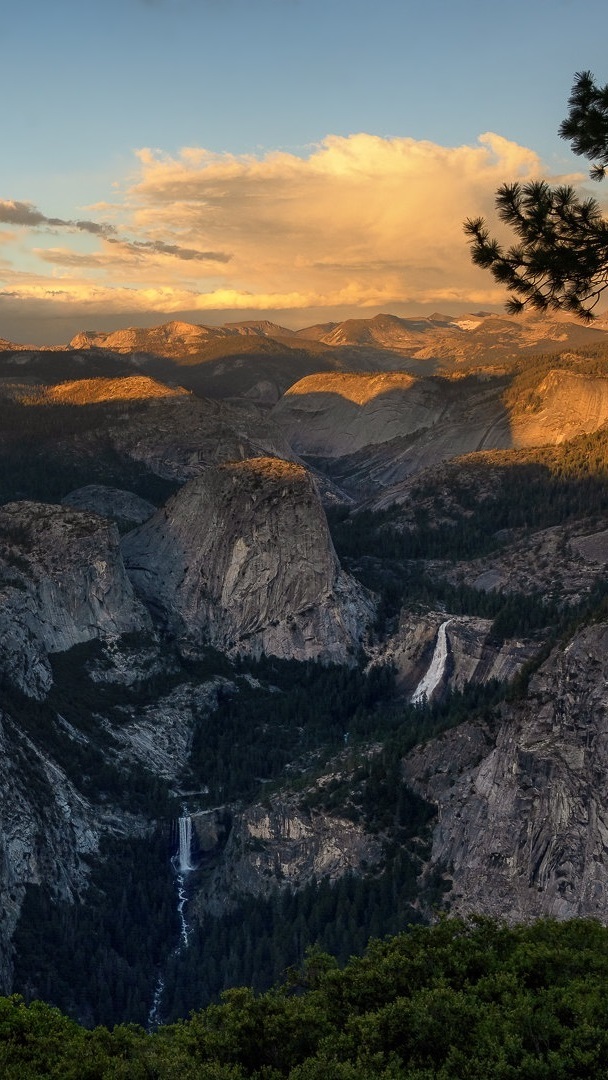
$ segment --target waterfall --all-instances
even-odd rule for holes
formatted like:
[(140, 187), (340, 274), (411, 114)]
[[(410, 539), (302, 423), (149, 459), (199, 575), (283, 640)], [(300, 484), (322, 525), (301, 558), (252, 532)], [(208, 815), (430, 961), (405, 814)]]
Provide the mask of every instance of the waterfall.
[(192, 820), (189, 814), (185, 814), (179, 818), (179, 840), (178, 863), (178, 870), (180, 875), (184, 875), (194, 869), (190, 861), (192, 836)]
[(178, 851), (174, 859), (174, 864), (176, 869), (177, 893), (177, 910), (180, 922), (180, 930), (181, 944), (177, 949), (187, 947), (190, 930), (185, 914), (185, 909), (188, 899), (186, 888), (186, 875), (194, 869), (191, 859), (192, 849), (192, 818), (184, 805), (182, 816), (178, 819), (179, 837)]
[(442, 679), (448, 654), (447, 637), (447, 627), (452, 620), (446, 620), (439, 628), (434, 652), (428, 669), (416, 688), (411, 698), (412, 704), (421, 704), (429, 700)]
[[(192, 819), (185, 806), (182, 815), (178, 820), (178, 849), (171, 859), (171, 864), (175, 872), (177, 900), (176, 908), (180, 926), (180, 937), (178, 943), (173, 951), (173, 955), (177, 955), (189, 945), (189, 936), (191, 931), (186, 916), (185, 911), (188, 901), (188, 896), (186, 888), (186, 875), (195, 869), (191, 861), (192, 847)], [(158, 974), (153, 998), (148, 1015), (147, 1030), (152, 1033), (162, 1022), (162, 1009), (165, 981), (162, 970)]]
[(153, 999), (148, 1015), (146, 1028), (149, 1033), (155, 1031), (162, 1021), (161, 1014), (161, 1010), (162, 998), (165, 987), (165, 983), (162, 974), (159, 974), (157, 981)]

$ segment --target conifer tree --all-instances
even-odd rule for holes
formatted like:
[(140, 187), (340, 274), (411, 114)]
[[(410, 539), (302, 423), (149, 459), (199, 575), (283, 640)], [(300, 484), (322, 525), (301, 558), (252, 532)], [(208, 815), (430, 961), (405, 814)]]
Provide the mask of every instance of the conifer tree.
[[(608, 285), (608, 224), (595, 198), (579, 198), (572, 185), (551, 186), (544, 181), (504, 183), (497, 191), (495, 203), (499, 218), (513, 229), (517, 240), (511, 247), (505, 247), (492, 236), (482, 217), (467, 220), (463, 227), (470, 243), (473, 263), (487, 269), (511, 294), (506, 310), (518, 314), (527, 307), (542, 311), (566, 309), (589, 323), (593, 317), (593, 310)], [(589, 71), (577, 73), (568, 103), (570, 112), (559, 128), (560, 136), (570, 142), (573, 152), (586, 157), (593, 162), (590, 174), (593, 179), (602, 181), (608, 168), (608, 85), (599, 87)]]

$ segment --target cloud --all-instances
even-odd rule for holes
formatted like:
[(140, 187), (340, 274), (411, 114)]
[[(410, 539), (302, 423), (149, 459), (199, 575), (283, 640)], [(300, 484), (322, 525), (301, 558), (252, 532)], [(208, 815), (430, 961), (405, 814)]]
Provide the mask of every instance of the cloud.
[(202, 251), (191, 248), (185, 248), (178, 245), (164, 242), (160, 240), (150, 241), (123, 241), (109, 237), (107, 242), (119, 245), (122, 249), (136, 254), (145, 253), (174, 256), (185, 261), (193, 261), (225, 263), (230, 261), (232, 255), (219, 251)]
[(77, 267), (82, 270), (91, 269), (101, 269), (111, 272), (120, 270), (124, 273), (130, 271), (140, 274), (147, 261), (156, 256), (166, 256), (180, 259), (186, 262), (218, 263), (224, 264), (230, 261), (230, 254), (221, 252), (204, 252), (158, 241), (124, 241), (106, 236), (106, 242), (114, 247), (98, 252), (86, 252), (74, 251), (64, 247), (42, 248), (34, 248), (35, 255), (44, 262), (59, 266)]
[[(477, 145), (449, 148), (408, 138), (387, 138), (361, 133), (347, 137), (329, 136), (305, 157), (278, 151), (261, 157), (220, 154), (197, 148), (185, 148), (177, 158), (149, 150), (139, 151), (140, 175), (127, 194), (134, 230), (178, 233), (184, 245), (199, 242), (202, 236), (211, 247), (229, 246), (233, 255), (223, 285), (198, 304), (219, 303), (225, 290), (229, 307), (236, 297), (271, 297), (275, 308), (277, 295), (316, 297), (315, 302), (332, 306), (348, 295), (353, 303), (367, 305), (416, 300), (453, 289), (473, 297), (489, 291), (486, 275), (471, 265), (461, 223), (468, 215), (492, 215), (495, 188), (506, 179), (527, 179), (545, 174), (537, 154), (492, 132), (481, 135)], [(489, 290), (495, 304), (504, 296), (500, 289)]]
[[(93, 313), (156, 312), (301, 311), (300, 326), (307, 322), (306, 312), (374, 310), (427, 306), (501, 305), (505, 293), (482, 271), (471, 264), (462, 228), (464, 218), (480, 214), (493, 218), (494, 192), (502, 181), (538, 177), (580, 183), (584, 176), (550, 177), (535, 152), (493, 133), (484, 133), (473, 146), (443, 147), (431, 142), (358, 133), (347, 137), (331, 135), (303, 156), (278, 151), (259, 156), (214, 153), (202, 148), (185, 148), (176, 158), (145, 149), (138, 153), (138, 171), (114, 203), (93, 208), (121, 224), (49, 218), (29, 202), (0, 202), (0, 224), (65, 231), (66, 243), (60, 248), (33, 248), (30, 254), (41, 270), (37, 275), (2, 271), (0, 283), (24, 311), (52, 305), (83, 320)], [(68, 235), (86, 232), (97, 249), (84, 252)]]
[(0, 223), (33, 228), (45, 227), (52, 230), (65, 228), (71, 231), (80, 231), (102, 237), (114, 235), (116, 231), (112, 225), (99, 223), (88, 220), (66, 220), (59, 218), (47, 217), (31, 203), (12, 200), (0, 200)]

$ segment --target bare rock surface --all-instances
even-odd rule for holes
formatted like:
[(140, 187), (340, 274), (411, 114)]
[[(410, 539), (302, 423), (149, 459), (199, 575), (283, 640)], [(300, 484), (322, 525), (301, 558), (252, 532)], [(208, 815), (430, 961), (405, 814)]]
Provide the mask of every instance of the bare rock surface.
[(290, 388), (272, 412), (273, 419), (281, 426), (294, 449), (301, 455), (332, 459), (350, 457), (370, 448), (378, 455), (380, 446), (394, 461), (401, 446), (401, 469), (404, 476), (422, 467), (419, 458), (427, 465), (441, 460), (445, 457), (493, 446), (508, 447), (511, 443), (508, 419), (499, 397), (503, 386), (501, 380), (458, 380), (434, 378), (415, 378), (403, 372), (382, 373), (323, 373), (305, 378)]
[(513, 446), (517, 448), (536, 446), (543, 444), (559, 444), (580, 434), (594, 432), (608, 420), (608, 379), (602, 376), (594, 376), (566, 370), (555, 369), (548, 372), (536, 388), (534, 401), (531, 409), (515, 412), (511, 419)]
[(399, 501), (398, 486), (414, 475), (454, 457), (481, 451), (533, 448), (542, 445), (558, 445), (576, 436), (598, 430), (608, 420), (608, 378), (562, 369), (549, 370), (535, 388), (507, 407), (503, 394), (508, 382), (498, 377), (438, 378), (414, 378), (402, 372), (374, 373), (322, 373), (307, 377), (289, 388), (271, 414), (296, 452), (323, 467), (335, 482), (364, 495), (383, 488), (397, 487), (390, 501)]
[[(14, 724), (5, 716), (0, 714), (0, 989), (5, 993), (10, 992), (12, 968), (10, 942), (19, 916), (26, 884), (48, 883), (56, 894), (71, 898), (74, 890), (84, 879), (80, 858), (96, 850), (98, 841), (91, 808), (54, 762), (43, 754), (25, 734), (16, 730)], [(27, 781), (24, 777), (23, 757), (27, 763)]]
[(504, 549), (493, 555), (464, 562), (450, 562), (428, 561), (428, 571), (453, 583), (465, 582), (478, 590), (528, 594), (539, 593), (548, 598), (574, 605), (590, 593), (608, 562), (608, 532), (604, 517), (594, 521), (586, 519), (567, 525), (555, 526), (528, 534), (515, 533)]
[(526, 698), (517, 704), (503, 706), (501, 719), (493, 730), (482, 724), (466, 724), (412, 751), (404, 762), (404, 777), (439, 807), (439, 820), (434, 832), (431, 864), (445, 869), (454, 883), (449, 899), (456, 913), (480, 912), (514, 921), (543, 916), (559, 917), (592, 916), (608, 922), (608, 624), (582, 627), (565, 647), (559, 645), (532, 678)]
[(314, 482), (302, 466), (272, 458), (256, 458), (208, 469), (197, 479), (184, 486), (155, 516), (121, 541), (126, 565), (136, 589), (155, 610), (160, 612), (185, 649), (196, 654), (206, 643), (228, 652), (258, 655), (263, 651), (280, 657), (346, 662), (363, 638), (375, 606), (367, 593), (340, 569)]
[(151, 770), (155, 774), (174, 783), (187, 768), (195, 725), (217, 708), (219, 689), (232, 685), (226, 679), (216, 678), (205, 682), (196, 684), (188, 683), (180, 685), (168, 694), (160, 696), (155, 702), (144, 706), (121, 706), (116, 712), (121, 721), (118, 725), (115, 717), (108, 726), (119, 748), (119, 759), (127, 757)]
[(190, 397), (166, 398), (159, 402), (150, 401), (129, 412), (110, 425), (108, 435), (116, 450), (144, 464), (157, 475), (182, 482), (197, 476), (208, 466), (249, 457), (273, 455), (288, 459), (294, 456), (281, 431), (253, 406), (230, 407), (224, 403)]
[(115, 526), (96, 515), (54, 505), (26, 501), (7, 504), (0, 509), (0, 588), (3, 600), (0, 616), (0, 642), (3, 668), (10, 679), (27, 693), (40, 697), (48, 690), (52, 679), (47, 655), (95, 638), (110, 639), (129, 632), (150, 630), (149, 614), (136, 598), (122, 563)]
[(67, 774), (49, 754), (6, 714), (0, 711), (0, 993), (11, 993), (13, 960), (11, 941), (20, 913), (27, 885), (43, 885), (58, 901), (69, 904), (86, 887), (92, 858), (98, 853), (101, 835), (142, 835), (149, 831), (149, 823), (131, 814), (117, 812), (110, 806), (93, 805), (79, 790)]
[(96, 484), (90, 484), (71, 492), (63, 498), (62, 504), (77, 509), (91, 511), (119, 523), (129, 523), (133, 526), (141, 524), (153, 515), (156, 509), (154, 505), (132, 492), (117, 488)]
[[(300, 806), (296, 796), (274, 796), (267, 804), (255, 803), (233, 814), (228, 825), (224, 824), (224, 847), (221, 858), (211, 872), (203, 878), (198, 889), (195, 901), (199, 917), (206, 912), (220, 914), (242, 895), (266, 895), (276, 888), (302, 888), (316, 879), (324, 878), (334, 881), (350, 871), (360, 870), (362, 863), (371, 865), (380, 859), (382, 850), (380, 839), (367, 833), (361, 826), (347, 819), (307, 810)], [(194, 827), (204, 846), (214, 839), (209, 823), (221, 824), (223, 817), (221, 811), (215, 814), (203, 813), (193, 816)]]
[(395, 666), (397, 687), (406, 696), (411, 696), (433, 660), (440, 627), (446, 625), (447, 653), (443, 672), (436, 688), (437, 695), (449, 690), (462, 690), (468, 682), (486, 683), (494, 679), (504, 682), (510, 682), (524, 664), (536, 653), (538, 646), (534, 642), (512, 639), (497, 643), (491, 636), (492, 621), (472, 616), (447, 615), (443, 612), (428, 612), (423, 615), (404, 610), (396, 633), (378, 647), (377, 659)]

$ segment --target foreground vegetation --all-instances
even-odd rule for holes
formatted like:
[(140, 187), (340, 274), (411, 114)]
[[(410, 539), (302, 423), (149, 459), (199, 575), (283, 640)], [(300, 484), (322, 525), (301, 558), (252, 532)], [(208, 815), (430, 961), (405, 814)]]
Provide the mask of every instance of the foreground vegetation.
[(327, 955), (313, 950), (301, 969), (289, 972), (283, 985), (260, 996), (242, 987), (225, 992), (221, 1003), (150, 1035), (134, 1025), (87, 1031), (51, 1007), (36, 1001), (27, 1007), (20, 998), (0, 999), (0, 1073), (7, 1080), (35, 1077), (87, 1080), (102, 1078), (181, 1078), (185, 1080), (281, 1080), (488, 1080), (556, 1080), (608, 1077), (608, 930), (593, 921), (543, 922), (511, 929), (482, 918), (470, 921), (445, 920), (431, 928), (418, 927), (392, 938), (372, 943), (363, 957), (353, 959), (342, 969)]

